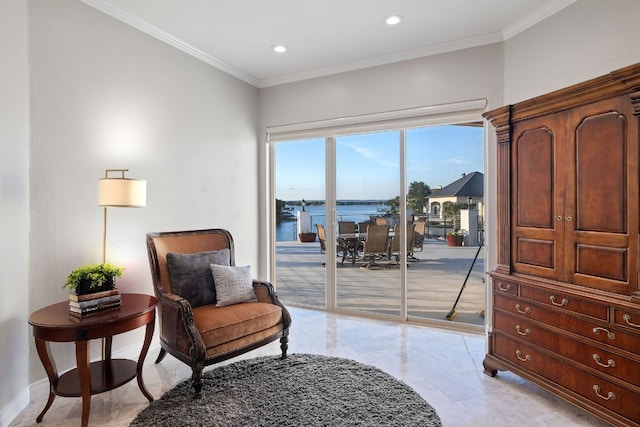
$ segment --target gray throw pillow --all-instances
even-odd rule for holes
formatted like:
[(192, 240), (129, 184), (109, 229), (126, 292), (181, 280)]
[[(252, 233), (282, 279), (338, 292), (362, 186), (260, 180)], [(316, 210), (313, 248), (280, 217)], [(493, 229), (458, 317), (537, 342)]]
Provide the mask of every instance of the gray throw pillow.
[(174, 293), (188, 300), (193, 307), (216, 303), (216, 298), (215, 287), (210, 268), (210, 264), (216, 264), (230, 266), (230, 249), (223, 249), (216, 251), (211, 251), (188, 254), (168, 253), (166, 257), (168, 270), (172, 289)]
[(216, 306), (219, 307), (257, 300), (253, 287), (252, 275), (250, 266), (226, 266), (211, 264), (210, 266), (214, 281), (216, 290), (217, 301)]

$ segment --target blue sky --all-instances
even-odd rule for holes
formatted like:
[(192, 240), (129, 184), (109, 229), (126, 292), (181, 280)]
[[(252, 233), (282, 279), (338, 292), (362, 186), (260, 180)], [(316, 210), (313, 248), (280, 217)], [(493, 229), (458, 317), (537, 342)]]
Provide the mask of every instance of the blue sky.
[[(400, 148), (398, 131), (390, 131), (346, 136), (336, 138), (336, 165), (337, 199), (390, 199), (400, 194), (399, 183)], [(460, 178), (462, 174), (476, 171), (483, 172), (483, 140), (484, 132), (482, 127), (445, 125), (407, 130), (407, 184), (421, 180), (434, 189), (438, 185), (444, 186)], [(311, 200), (324, 199), (324, 186), (325, 182), (324, 161), (325, 153), (324, 138), (280, 143), (276, 144), (276, 198), (284, 200)]]

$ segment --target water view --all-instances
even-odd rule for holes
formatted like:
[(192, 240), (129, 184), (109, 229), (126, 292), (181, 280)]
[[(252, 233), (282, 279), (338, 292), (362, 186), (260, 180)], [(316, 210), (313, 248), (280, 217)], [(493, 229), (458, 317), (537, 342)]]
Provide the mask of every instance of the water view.
[[(337, 206), (338, 221), (355, 221), (356, 223), (368, 221), (371, 216), (377, 216), (384, 215), (391, 208), (383, 202), (378, 203), (364, 204), (346, 204)], [(300, 206), (289, 206), (286, 208), (291, 214), (290, 219), (278, 222), (276, 226), (276, 241), (292, 241), (297, 240), (297, 222), (296, 224), (297, 212), (303, 208)], [(315, 224), (321, 224), (326, 226), (326, 214), (324, 205), (307, 205), (305, 210), (310, 212), (313, 231), (315, 231)]]

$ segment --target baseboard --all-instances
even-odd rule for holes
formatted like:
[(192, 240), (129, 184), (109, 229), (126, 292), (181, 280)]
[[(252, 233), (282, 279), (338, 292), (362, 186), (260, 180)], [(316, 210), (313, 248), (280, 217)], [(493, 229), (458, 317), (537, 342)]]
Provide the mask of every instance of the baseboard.
[(29, 389), (27, 388), (12, 402), (5, 408), (0, 412), (0, 427), (4, 427), (9, 425), (18, 415), (21, 411), (25, 409), (29, 403)]

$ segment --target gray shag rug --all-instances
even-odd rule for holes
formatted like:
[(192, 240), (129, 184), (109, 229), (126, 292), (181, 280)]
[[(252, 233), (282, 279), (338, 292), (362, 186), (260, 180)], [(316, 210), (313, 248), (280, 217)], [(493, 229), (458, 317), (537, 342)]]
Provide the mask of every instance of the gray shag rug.
[(409, 426), (432, 427), (441, 426), (441, 422), (435, 410), (410, 387), (377, 368), (347, 359), (307, 354), (293, 354), (284, 360), (271, 356), (245, 360), (207, 371), (203, 374), (203, 387), (201, 397), (195, 398), (190, 379), (180, 383), (138, 414), (130, 427), (153, 426), (221, 426), (230, 427), (249, 426), (253, 427), (318, 426)]

